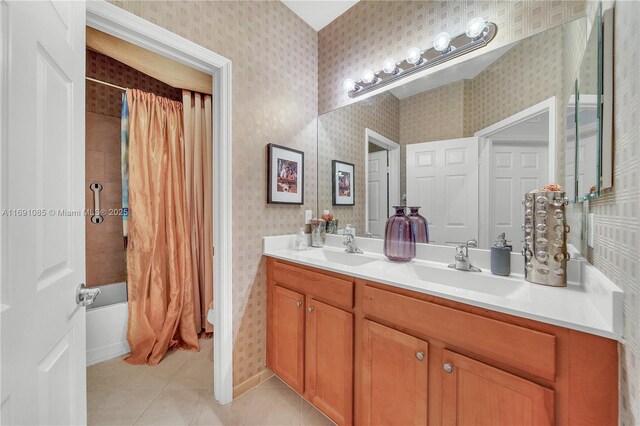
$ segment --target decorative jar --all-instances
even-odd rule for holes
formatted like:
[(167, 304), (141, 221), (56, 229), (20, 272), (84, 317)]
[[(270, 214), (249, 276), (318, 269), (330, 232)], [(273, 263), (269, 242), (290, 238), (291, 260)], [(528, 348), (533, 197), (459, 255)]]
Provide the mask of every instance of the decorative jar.
[(385, 227), (384, 254), (389, 260), (403, 262), (407, 262), (413, 259), (416, 253), (415, 238), (415, 233), (412, 220), (405, 215), (405, 206), (394, 206), (396, 213), (388, 219)]
[(410, 211), (409, 218), (413, 223), (416, 243), (429, 243), (429, 238), (428, 223), (426, 219), (418, 213), (420, 207), (409, 207)]

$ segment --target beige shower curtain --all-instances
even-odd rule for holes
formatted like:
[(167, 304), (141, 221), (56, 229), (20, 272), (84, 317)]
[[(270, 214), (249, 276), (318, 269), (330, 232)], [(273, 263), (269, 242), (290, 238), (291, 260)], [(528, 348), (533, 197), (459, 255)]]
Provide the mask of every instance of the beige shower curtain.
[(129, 242), (127, 248), (129, 311), (127, 338), (132, 352), (125, 360), (130, 363), (154, 365), (161, 361), (168, 349), (175, 348), (198, 351), (198, 334), (200, 330), (196, 325), (196, 295), (194, 291), (194, 272), (192, 256), (192, 223), (187, 201), (190, 190), (186, 181), (183, 107), (181, 103), (133, 89), (127, 89), (127, 100), (129, 111)]
[(183, 90), (184, 129), (187, 196), (187, 205), (191, 234), (191, 245), (192, 271), (195, 301), (194, 306), (194, 313), (195, 323), (198, 330), (208, 334), (213, 332), (213, 327), (206, 319), (208, 311), (212, 304), (213, 298), (213, 273), (212, 262), (213, 258), (212, 225), (212, 103), (211, 96), (189, 91)]

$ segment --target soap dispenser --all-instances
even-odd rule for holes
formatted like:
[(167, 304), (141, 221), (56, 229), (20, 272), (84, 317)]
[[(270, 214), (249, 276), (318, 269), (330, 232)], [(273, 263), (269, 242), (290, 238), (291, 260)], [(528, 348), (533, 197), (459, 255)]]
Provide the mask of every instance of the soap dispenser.
[(307, 237), (305, 233), (305, 227), (300, 227), (299, 230), (295, 240), (295, 249), (299, 251), (306, 250), (307, 248)]
[(505, 233), (500, 233), (495, 243), (491, 248), (491, 270), (492, 274), (497, 275), (506, 276), (510, 275), (510, 259), (512, 248), (512, 246), (507, 244)]

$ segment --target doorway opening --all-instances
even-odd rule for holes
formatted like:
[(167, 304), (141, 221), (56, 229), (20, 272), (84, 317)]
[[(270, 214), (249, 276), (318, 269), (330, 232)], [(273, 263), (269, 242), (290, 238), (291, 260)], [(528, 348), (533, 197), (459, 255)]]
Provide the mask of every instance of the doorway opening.
[(365, 235), (374, 238), (379, 238), (383, 236), (387, 218), (393, 214), (392, 206), (400, 204), (400, 145), (393, 141), (366, 127), (365, 132), (365, 175), (367, 179), (365, 194)]
[(480, 186), (479, 209), (479, 247), (489, 247), (498, 235), (504, 231), (516, 253), (522, 250), (522, 242), (514, 236), (520, 235), (524, 212), (521, 201), (526, 192), (556, 181), (556, 98), (552, 97), (482, 130), (475, 134), (479, 139), (479, 172), (480, 182), (491, 182)]
[(214, 324), (213, 386), (214, 396), (219, 403), (224, 404), (231, 402), (233, 393), (232, 358), (233, 350), (232, 327), (232, 295), (231, 291), (232, 275), (231, 259), (232, 251), (231, 226), (232, 209), (231, 174), (231, 61), (207, 49), (109, 3), (103, 2), (87, 2), (86, 22), (87, 26), (146, 50), (211, 76), (211, 84), (213, 88), (213, 109), (214, 113), (212, 139), (213, 189), (212, 209), (215, 213), (213, 217), (213, 245), (215, 249), (213, 260), (213, 307), (207, 314), (209, 322)]

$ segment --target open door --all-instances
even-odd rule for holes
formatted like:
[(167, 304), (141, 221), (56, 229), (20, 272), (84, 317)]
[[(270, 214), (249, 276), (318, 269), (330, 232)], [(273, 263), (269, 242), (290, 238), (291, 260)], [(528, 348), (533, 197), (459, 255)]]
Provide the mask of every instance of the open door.
[(430, 242), (441, 245), (465, 244), (469, 239), (478, 239), (478, 138), (471, 137), (406, 145), (406, 176), (407, 206), (422, 206), (422, 214), (428, 221)]
[(86, 363), (85, 308), (76, 302), (76, 292), (85, 275), (84, 206), (85, 167), (84, 116), (85, 2), (16, 2), (0, 2), (0, 61), (2, 65), (0, 83), (3, 141), (2, 150), (1, 225), (0, 229), (2, 270), (1, 295), (1, 424), (86, 424)]

